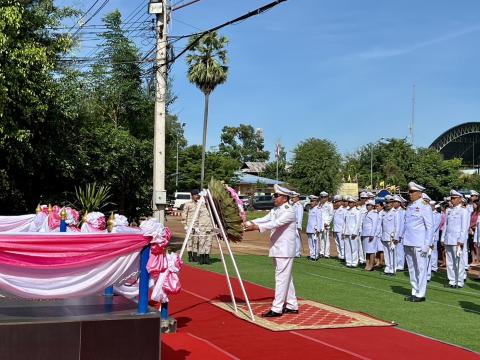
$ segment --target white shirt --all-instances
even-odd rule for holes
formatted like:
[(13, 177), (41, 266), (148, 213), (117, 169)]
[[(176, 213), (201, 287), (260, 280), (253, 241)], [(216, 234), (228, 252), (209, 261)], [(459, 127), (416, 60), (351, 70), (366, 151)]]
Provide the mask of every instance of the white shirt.
[(333, 221), (333, 231), (336, 232), (342, 232), (343, 230), (345, 219), (346, 211), (347, 211), (345, 207), (341, 206), (339, 208), (335, 209), (334, 208), (332, 223)]
[(283, 204), (282, 206), (273, 208), (266, 216), (258, 219), (252, 220), (253, 223), (257, 224), (261, 233), (270, 230), (270, 244), (269, 257), (278, 257), (291, 258), (295, 257), (296, 239), (296, 218), (295, 211), (291, 205), (287, 204)]
[[(396, 209), (398, 213), (399, 229), (399, 233), (397, 234), (403, 234), (404, 230), (405, 222), (405, 209), (401, 208), (403, 207), (399, 207)], [(400, 240), (401, 242), (401, 239), (397, 239)]]
[(433, 241), (436, 242), (439, 240), (440, 225), (442, 217), (442, 214), (436, 211), (433, 211), (434, 227), (434, 237)]
[(371, 210), (364, 216), (362, 224), (361, 236), (369, 237), (373, 237), (375, 235), (375, 231), (377, 227), (377, 223), (379, 219), (379, 215), (376, 211), (372, 210)]
[(303, 206), (300, 201), (297, 201), (293, 206), (295, 211), (296, 217), (296, 226), (298, 230), (301, 230), (302, 229), (303, 219), (304, 210)]
[(317, 207), (314, 207), (309, 209), (308, 214), (308, 219), (306, 228), (306, 232), (311, 234), (321, 230), (323, 229), (323, 222), (321, 210)]
[(345, 217), (345, 221), (342, 233), (349, 236), (354, 235), (358, 235), (359, 233), (360, 228), (361, 224), (361, 214), (360, 210), (355, 207), (352, 207), (347, 209)]
[(323, 204), (319, 204), (318, 207), (320, 209), (322, 216), (323, 222), (323, 224), (322, 231), (326, 224), (328, 227), (332, 221), (334, 209), (333, 208), (333, 204), (327, 201)]
[(457, 245), (458, 242), (462, 244), (466, 242), (468, 238), (468, 234), (470, 223), (470, 215), (467, 209), (461, 206), (462, 205), (458, 205), (453, 208), (447, 209), (447, 213), (444, 233), (442, 234), (443, 240), (446, 245)]
[(400, 233), (400, 226), (399, 213), (396, 209), (392, 208), (385, 212), (382, 218), (381, 240), (385, 242), (389, 242), (392, 240), (398, 240)]
[(406, 210), (405, 217), (405, 224), (402, 239), (402, 241), (405, 246), (409, 246), (422, 247), (427, 245), (431, 246), (433, 242), (433, 234), (434, 230), (433, 225), (433, 214), (430, 205), (424, 203), (422, 199), (419, 199), (414, 202), (409, 204)]

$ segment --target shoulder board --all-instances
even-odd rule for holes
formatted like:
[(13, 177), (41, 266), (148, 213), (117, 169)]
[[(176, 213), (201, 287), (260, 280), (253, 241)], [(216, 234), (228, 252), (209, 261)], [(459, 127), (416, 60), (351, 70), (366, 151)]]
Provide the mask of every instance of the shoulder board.
[(285, 208), (288, 209), (289, 207), (289, 205), (285, 204)]

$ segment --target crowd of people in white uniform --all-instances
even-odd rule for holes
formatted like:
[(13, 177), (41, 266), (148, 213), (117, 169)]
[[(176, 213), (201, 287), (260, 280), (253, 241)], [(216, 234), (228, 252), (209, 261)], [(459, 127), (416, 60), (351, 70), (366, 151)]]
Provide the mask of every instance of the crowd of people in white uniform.
[[(454, 288), (462, 288), (466, 280), (469, 264), (478, 264), (480, 237), (477, 224), (480, 220), (478, 201), (478, 192), (471, 190), (466, 195), (452, 189), (447, 197), (438, 202), (431, 199), (423, 187), (411, 181), (408, 188), (408, 200), (399, 195), (388, 195), (384, 198), (376, 198), (372, 192), (360, 192), (359, 197), (335, 195), (331, 199), (328, 193), (321, 191), (320, 196), (310, 195), (310, 206), (305, 231), (308, 238), (309, 255), (308, 259), (312, 261), (330, 257), (330, 239), (333, 234), (338, 258), (342, 260), (348, 268), (355, 268), (365, 263), (365, 270), (370, 271), (383, 267), (384, 276), (395, 276), (397, 271), (404, 271), (407, 265), (412, 285), (412, 295), (405, 298), (410, 301), (425, 301), (426, 282), (430, 281), (432, 272), (438, 271), (439, 264), (446, 266), (449, 283), (444, 285)], [(301, 256), (301, 234), (304, 212), (303, 206), (299, 201), (299, 193), (292, 192), (291, 200), (296, 214), (297, 235), (296, 242), (296, 258)]]

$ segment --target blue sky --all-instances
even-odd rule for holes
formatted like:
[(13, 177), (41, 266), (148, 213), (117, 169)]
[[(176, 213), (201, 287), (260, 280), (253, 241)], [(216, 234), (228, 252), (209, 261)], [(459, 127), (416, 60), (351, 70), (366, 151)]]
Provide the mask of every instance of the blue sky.
[[(407, 137), (411, 117), (412, 85), (416, 85), (416, 118), (414, 140), (415, 146), (427, 146), (446, 129), (460, 123), (480, 120), (480, 73), (478, 69), (480, 50), (478, 39), (480, 35), (480, 2), (476, 0), (453, 2), (449, 0), (398, 1), (362, 0), (288, 0), (268, 12), (224, 29), (220, 32), (229, 38), (229, 75), (227, 83), (218, 87), (211, 97), (207, 147), (218, 145), (221, 130), (224, 125), (235, 126), (243, 122), (264, 130), (266, 148), (273, 154), (275, 143), (279, 140), (289, 152), (300, 142), (310, 137), (325, 138), (335, 143), (342, 153), (351, 153), (367, 142), (374, 142), (383, 137)], [(173, 13), (171, 35), (181, 35), (206, 29), (236, 17), (265, 4), (271, 0), (203, 0)], [(174, 91), (179, 98), (172, 109), (186, 125), (186, 137), (190, 144), (201, 143), (203, 115), (203, 94), (187, 81), (185, 59), (181, 57), (173, 67)], [(117, 8), (126, 16), (143, 1), (118, 1), (111, 0), (99, 15)], [(85, 11), (92, 1), (67, 1)], [(90, 24), (101, 22), (98, 16)], [(177, 43), (177, 52), (184, 46)], [(142, 46), (152, 43), (145, 39)]]

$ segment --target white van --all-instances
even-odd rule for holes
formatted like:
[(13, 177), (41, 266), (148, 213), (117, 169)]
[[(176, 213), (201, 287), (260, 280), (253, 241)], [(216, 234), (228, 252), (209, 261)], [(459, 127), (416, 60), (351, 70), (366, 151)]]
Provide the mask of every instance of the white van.
[(188, 202), (192, 200), (192, 197), (190, 192), (175, 192), (174, 197), (174, 202), (173, 207), (174, 209), (183, 210), (184, 205)]

